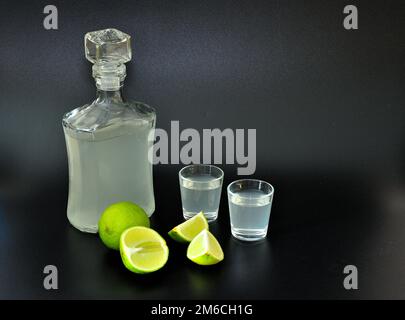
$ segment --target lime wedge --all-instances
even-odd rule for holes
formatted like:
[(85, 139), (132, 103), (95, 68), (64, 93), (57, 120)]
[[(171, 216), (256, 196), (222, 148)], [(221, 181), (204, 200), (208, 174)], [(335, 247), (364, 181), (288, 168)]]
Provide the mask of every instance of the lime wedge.
[(203, 230), (208, 230), (208, 223), (202, 211), (200, 213), (196, 215), (192, 218), (182, 223), (175, 227), (168, 233), (170, 237), (177, 241), (182, 242), (191, 242), (194, 238), (196, 236)]
[(204, 230), (196, 236), (191, 242), (188, 247), (187, 253), (187, 257), (192, 261), (200, 265), (212, 265), (218, 263), (224, 259), (224, 255), (221, 247), (216, 238), (207, 230)]
[(164, 239), (155, 231), (149, 228), (137, 226), (128, 229), (122, 233), (120, 240), (120, 252), (122, 260), (126, 268), (131, 271), (137, 273), (149, 273), (157, 270), (163, 267), (168, 260), (169, 250)]

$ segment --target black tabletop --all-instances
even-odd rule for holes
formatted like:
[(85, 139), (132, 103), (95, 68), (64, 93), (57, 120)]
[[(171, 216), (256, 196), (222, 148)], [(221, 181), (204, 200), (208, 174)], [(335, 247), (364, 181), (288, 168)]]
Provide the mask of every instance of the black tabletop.
[[(346, 1), (125, 1), (98, 0), (94, 1), (52, 1), (58, 10), (58, 29), (45, 29), (43, 23), (45, 2), (22, 1), (2, 1), (0, 13), (2, 24), (0, 65), (0, 298), (33, 298), (56, 299), (72, 298), (185, 299), (323, 299), (405, 298), (405, 153), (404, 136), (405, 4), (402, 0), (378, 1), (355, 1), (358, 11), (358, 29), (346, 29), (344, 25)], [(254, 153), (255, 173), (249, 177), (267, 180), (276, 188), (267, 240), (256, 243), (244, 243), (232, 238), (225, 187), (238, 177), (237, 170), (243, 163), (225, 163), (225, 143), (220, 166), (225, 173), (218, 221), (209, 226), (223, 247), (225, 258), (220, 264), (208, 267), (197, 266), (186, 258), (186, 247), (169, 239), (167, 232), (183, 220), (177, 173), (185, 163), (158, 164), (154, 166), (156, 210), (151, 219), (152, 227), (166, 238), (170, 251), (169, 262), (160, 271), (147, 275), (132, 274), (124, 268), (118, 253), (104, 247), (97, 235), (82, 233), (69, 225), (66, 215), (68, 188), (67, 158), (61, 120), (65, 113), (94, 99), (94, 81), (91, 77), (91, 64), (84, 59), (83, 37), (86, 32), (113, 26), (133, 36), (133, 60), (128, 64), (124, 90), (127, 97), (148, 103), (157, 109), (157, 127), (171, 134), (171, 121), (179, 121), (180, 129), (193, 128), (201, 134), (204, 129), (255, 129)], [(43, 284), (46, 265), (55, 265), (58, 271), (58, 290), (45, 290)], [(344, 267), (356, 266), (358, 273), (358, 290), (347, 290), (344, 286)]]
[[(146, 275), (137, 275), (126, 270), (122, 263), (118, 252), (109, 250), (103, 245), (97, 235), (83, 233), (70, 226), (66, 217), (66, 188), (55, 184), (51, 181), (43, 182), (43, 188), (33, 188), (29, 185), (23, 186), (28, 197), (21, 197), (20, 193), (2, 207), (1, 239), (3, 248), (0, 253), (2, 266), (0, 297), (5, 298), (88, 298), (183, 299), (235, 298), (239, 299), (290, 298), (404, 298), (405, 281), (404, 277), (405, 253), (403, 190), (393, 182), (381, 181), (341, 174), (333, 176), (327, 175), (317, 175), (297, 177), (278, 175), (271, 178), (276, 189), (267, 240), (256, 243), (244, 243), (231, 237), (226, 196), (223, 191), (218, 221), (211, 224), (210, 228), (222, 245), (225, 255), (224, 261), (217, 265), (206, 267), (195, 265), (186, 258), (186, 246), (172, 241), (167, 235), (167, 231), (183, 220), (176, 172), (167, 176), (160, 170), (155, 170), (155, 189), (157, 208), (151, 219), (152, 227), (162, 234), (167, 241), (170, 251), (170, 257), (166, 266), (158, 272)], [(58, 269), (58, 290), (45, 290), (43, 286), (43, 270), (46, 265), (55, 265)], [(343, 272), (345, 265), (355, 265), (358, 270), (358, 290), (346, 290), (342, 284), (346, 276)], [(225, 184), (232, 179), (227, 176)]]

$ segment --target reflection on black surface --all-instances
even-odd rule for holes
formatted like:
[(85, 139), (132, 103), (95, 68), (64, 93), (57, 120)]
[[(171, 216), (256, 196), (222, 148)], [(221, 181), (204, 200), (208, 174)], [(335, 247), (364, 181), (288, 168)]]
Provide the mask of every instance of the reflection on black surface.
[(207, 299), (215, 297), (217, 293), (216, 290), (221, 283), (222, 279), (225, 275), (224, 263), (223, 261), (215, 265), (207, 266), (203, 266), (195, 264), (191, 261), (187, 261), (186, 273), (187, 279), (186, 279), (188, 284), (191, 296), (197, 299)]
[[(186, 258), (187, 245), (177, 243), (166, 235), (169, 230), (183, 220), (178, 187), (168, 192), (164, 184), (156, 184), (157, 209), (152, 219), (152, 225), (165, 239), (170, 250), (168, 263), (160, 271), (146, 275), (137, 275), (125, 269), (118, 252), (107, 249), (96, 235), (83, 233), (70, 226), (66, 216), (67, 183), (43, 179), (37, 188), (27, 188), (17, 196), (4, 202), (3, 215), (7, 209), (6, 219), (10, 246), (0, 252), (5, 273), (0, 274), (4, 292), (0, 292), (1, 297), (150, 299), (157, 298), (167, 299), (268, 298), (307, 298), (402, 297), (403, 282), (400, 276), (405, 262), (403, 252), (405, 222), (403, 215), (404, 186), (402, 176), (395, 183), (388, 179), (379, 180), (373, 177), (364, 177), (333, 172), (325, 174), (295, 175), (280, 174), (271, 178), (264, 173), (260, 176), (273, 182), (276, 189), (267, 240), (255, 243), (245, 243), (231, 237), (226, 195), (223, 190), (218, 221), (209, 225), (210, 229), (223, 247), (225, 258), (220, 264), (213, 266), (198, 266)], [(348, 293), (342, 288), (342, 270), (346, 264), (356, 264), (361, 276), (360, 291)], [(46, 292), (42, 286), (42, 271), (45, 264), (56, 264), (59, 270), (60, 288), (57, 292)], [(157, 181), (177, 181), (175, 169), (164, 172), (157, 170)], [(24, 261), (30, 261), (30, 268), (24, 268)], [(228, 181), (236, 178), (228, 175)]]
[(130, 296), (134, 298), (153, 298), (157, 289), (164, 285), (166, 276), (165, 266), (162, 270), (149, 274), (143, 275), (133, 273), (126, 269), (122, 262), (119, 251), (111, 250), (105, 247), (97, 235), (83, 233), (70, 226), (67, 231), (68, 243), (68, 256), (65, 258), (68, 263), (68, 277), (67, 282), (74, 295), (87, 295), (100, 298), (114, 296), (117, 298), (124, 296)]
[[(228, 254), (228, 259), (227, 263), (233, 267), (228, 269), (227, 280), (231, 287), (228, 289), (228, 293), (233, 297), (242, 297), (247, 296), (260, 298), (263, 294), (263, 285), (269, 286), (268, 285), (274, 275), (273, 270), (273, 257), (269, 238), (254, 242), (244, 242), (231, 237), (230, 236), (227, 248)], [(243, 293), (241, 287), (245, 291)]]

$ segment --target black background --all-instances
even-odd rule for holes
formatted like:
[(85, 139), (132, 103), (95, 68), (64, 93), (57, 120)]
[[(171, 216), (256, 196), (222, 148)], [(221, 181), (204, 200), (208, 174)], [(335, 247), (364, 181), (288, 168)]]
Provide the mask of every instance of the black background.
[[(129, 1), (1, 1), (0, 10), (0, 298), (132, 298), (136, 299), (279, 298), (405, 298), (405, 143), (404, 139), (405, 5), (403, 1)], [(253, 128), (257, 129), (257, 169), (254, 177), (270, 181), (276, 189), (268, 239), (258, 244), (245, 244), (231, 239), (226, 198), (223, 189), (219, 220), (212, 229), (223, 246), (226, 258), (222, 264), (203, 269), (187, 261), (184, 247), (168, 240), (171, 255), (167, 266), (159, 272), (145, 276), (130, 274), (121, 264), (119, 255), (104, 248), (97, 236), (80, 233), (68, 224), (66, 212), (68, 178), (65, 145), (61, 123), (63, 114), (92, 100), (95, 88), (90, 65), (84, 58), (83, 37), (85, 32), (113, 26), (133, 36), (133, 61), (127, 65), (126, 95), (157, 107), (157, 127), (169, 130), (171, 120), (179, 120), (181, 128)], [(153, 227), (164, 234), (182, 219), (177, 173), (182, 165), (157, 165), (154, 169), (156, 208), (152, 221)], [(343, 7), (348, 4), (358, 5), (360, 30), (348, 31), (343, 28)], [(43, 290), (43, 267), (48, 264), (57, 265), (59, 272), (59, 291)], [(348, 291), (343, 288), (343, 267), (349, 264), (357, 265), (359, 272), (359, 291)], [(48, 4), (55, 4), (59, 11), (59, 31), (43, 29), (43, 7)], [(237, 178), (235, 165), (223, 165), (225, 176), (224, 186)]]

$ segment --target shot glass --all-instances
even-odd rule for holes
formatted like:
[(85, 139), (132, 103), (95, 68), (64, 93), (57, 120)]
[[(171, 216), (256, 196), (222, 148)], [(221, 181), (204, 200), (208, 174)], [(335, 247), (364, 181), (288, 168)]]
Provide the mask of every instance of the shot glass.
[(222, 184), (224, 174), (222, 170), (216, 166), (210, 165), (194, 164), (182, 168), (179, 173), (179, 177), (181, 196), (182, 201), (183, 215), (185, 219), (189, 219), (202, 211), (209, 222), (216, 220), (218, 215), (218, 210), (220, 202)]
[(239, 240), (248, 241), (255, 241), (260, 240), (266, 237), (267, 233), (273, 197), (274, 189), (270, 184), (264, 181), (252, 179), (244, 179), (235, 181), (228, 185), (227, 191), (232, 235)]

